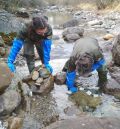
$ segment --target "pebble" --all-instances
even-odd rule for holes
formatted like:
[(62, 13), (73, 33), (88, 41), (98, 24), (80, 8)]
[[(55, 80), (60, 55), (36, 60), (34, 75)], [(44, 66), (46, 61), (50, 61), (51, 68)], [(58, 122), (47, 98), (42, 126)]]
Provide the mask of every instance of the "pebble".
[(89, 91), (87, 91), (86, 94), (91, 95), (93, 94)]

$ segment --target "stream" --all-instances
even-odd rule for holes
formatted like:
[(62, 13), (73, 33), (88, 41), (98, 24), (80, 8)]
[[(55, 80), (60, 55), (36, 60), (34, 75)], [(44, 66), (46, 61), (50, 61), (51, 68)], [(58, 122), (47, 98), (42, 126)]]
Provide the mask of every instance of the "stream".
[[(23, 129), (36, 129), (44, 127), (47, 124), (43, 122), (44, 116), (48, 117), (50, 113), (53, 112), (53, 114), (56, 114), (58, 120), (69, 119), (75, 117), (76, 117), (81, 114), (83, 114), (75, 105), (74, 103), (69, 100), (69, 96), (67, 93), (67, 87), (64, 85), (60, 86), (55, 84), (53, 91), (47, 96), (42, 97), (40, 96), (34, 96), (31, 98), (32, 106), (31, 113), (26, 113), (25, 116), (23, 127)], [(59, 35), (60, 39), (58, 40), (54, 40), (52, 45), (51, 58), (50, 64), (51, 64), (54, 70), (53, 75), (57, 74), (56, 73), (61, 71), (65, 63), (69, 57), (72, 51), (74, 43), (66, 43), (62, 38), (62, 31), (64, 30), (53, 29), (53, 34), (55, 35)], [(102, 100), (102, 104), (99, 106), (97, 108), (94, 112), (89, 112), (85, 114), (98, 117), (115, 116), (119, 118), (120, 118), (120, 102), (118, 101), (112, 96), (106, 94), (102, 94), (101, 96)], [(61, 24), (70, 19), (71, 19), (72, 16), (68, 14), (69, 15), (63, 14), (59, 14), (49, 13), (48, 15), (50, 24), (52, 24), (52, 26), (59, 24)], [(97, 71), (96, 73), (95, 71), (93, 76), (86, 79), (87, 78), (80, 78), (81, 82), (81, 85), (89, 85), (93, 87), (96, 87), (97, 81)], [(28, 69), (26, 63), (25, 66), (19, 67), (17, 67), (17, 75), (19, 79), (23, 78), (24, 76), (28, 75)], [(110, 60), (111, 57), (106, 54), (105, 52), (106, 59)], [(38, 62), (37, 60), (36, 65), (36, 66), (40, 64), (39, 60)], [(51, 107), (47, 108), (45, 108), (49, 105)], [(65, 111), (67, 108), (68, 112), (66, 113)], [(110, 78), (109, 74), (107, 78)], [(0, 129), (5, 129), (1, 127), (0, 127)], [(100, 35), (96, 35), (98, 36), (97, 39)], [(54, 121), (55, 120), (51, 121), (54, 122)]]

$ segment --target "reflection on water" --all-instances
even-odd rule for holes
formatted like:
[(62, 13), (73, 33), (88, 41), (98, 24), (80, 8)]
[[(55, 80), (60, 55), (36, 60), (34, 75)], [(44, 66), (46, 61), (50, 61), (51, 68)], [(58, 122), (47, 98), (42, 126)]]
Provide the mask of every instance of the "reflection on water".
[(52, 25), (59, 25), (64, 23), (72, 18), (72, 15), (66, 13), (62, 13), (54, 12), (55, 13), (51, 12), (53, 13), (48, 12), (48, 13), (44, 15), (47, 15), (49, 18), (49, 23)]

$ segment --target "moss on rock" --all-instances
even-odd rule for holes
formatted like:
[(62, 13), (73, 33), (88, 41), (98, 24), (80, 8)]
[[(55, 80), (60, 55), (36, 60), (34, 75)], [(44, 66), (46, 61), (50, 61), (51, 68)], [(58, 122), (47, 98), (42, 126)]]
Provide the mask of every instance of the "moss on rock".
[(84, 92), (79, 91), (79, 92), (76, 93), (70, 96), (70, 99), (75, 102), (75, 103), (80, 109), (81, 107), (83, 111), (89, 110), (90, 109), (95, 110), (97, 106), (101, 104), (101, 98), (99, 97), (94, 98), (93, 96), (88, 95)]
[(16, 32), (12, 32), (8, 34), (4, 33), (5, 32), (0, 32), (0, 35), (4, 41), (5, 44), (9, 46), (13, 45), (12, 44), (12, 40), (14, 39), (15, 36), (16, 38), (17, 33)]

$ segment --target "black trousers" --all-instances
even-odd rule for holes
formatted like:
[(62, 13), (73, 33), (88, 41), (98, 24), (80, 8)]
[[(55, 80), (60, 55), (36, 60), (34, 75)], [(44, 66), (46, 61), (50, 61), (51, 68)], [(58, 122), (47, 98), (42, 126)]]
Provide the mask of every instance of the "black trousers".
[(42, 63), (43, 63), (43, 40), (38, 41), (40, 42), (35, 43), (29, 40), (26, 40), (24, 44), (24, 55), (26, 59), (27, 64), (30, 74), (32, 72), (35, 66), (35, 56), (34, 47), (36, 47), (38, 54)]

